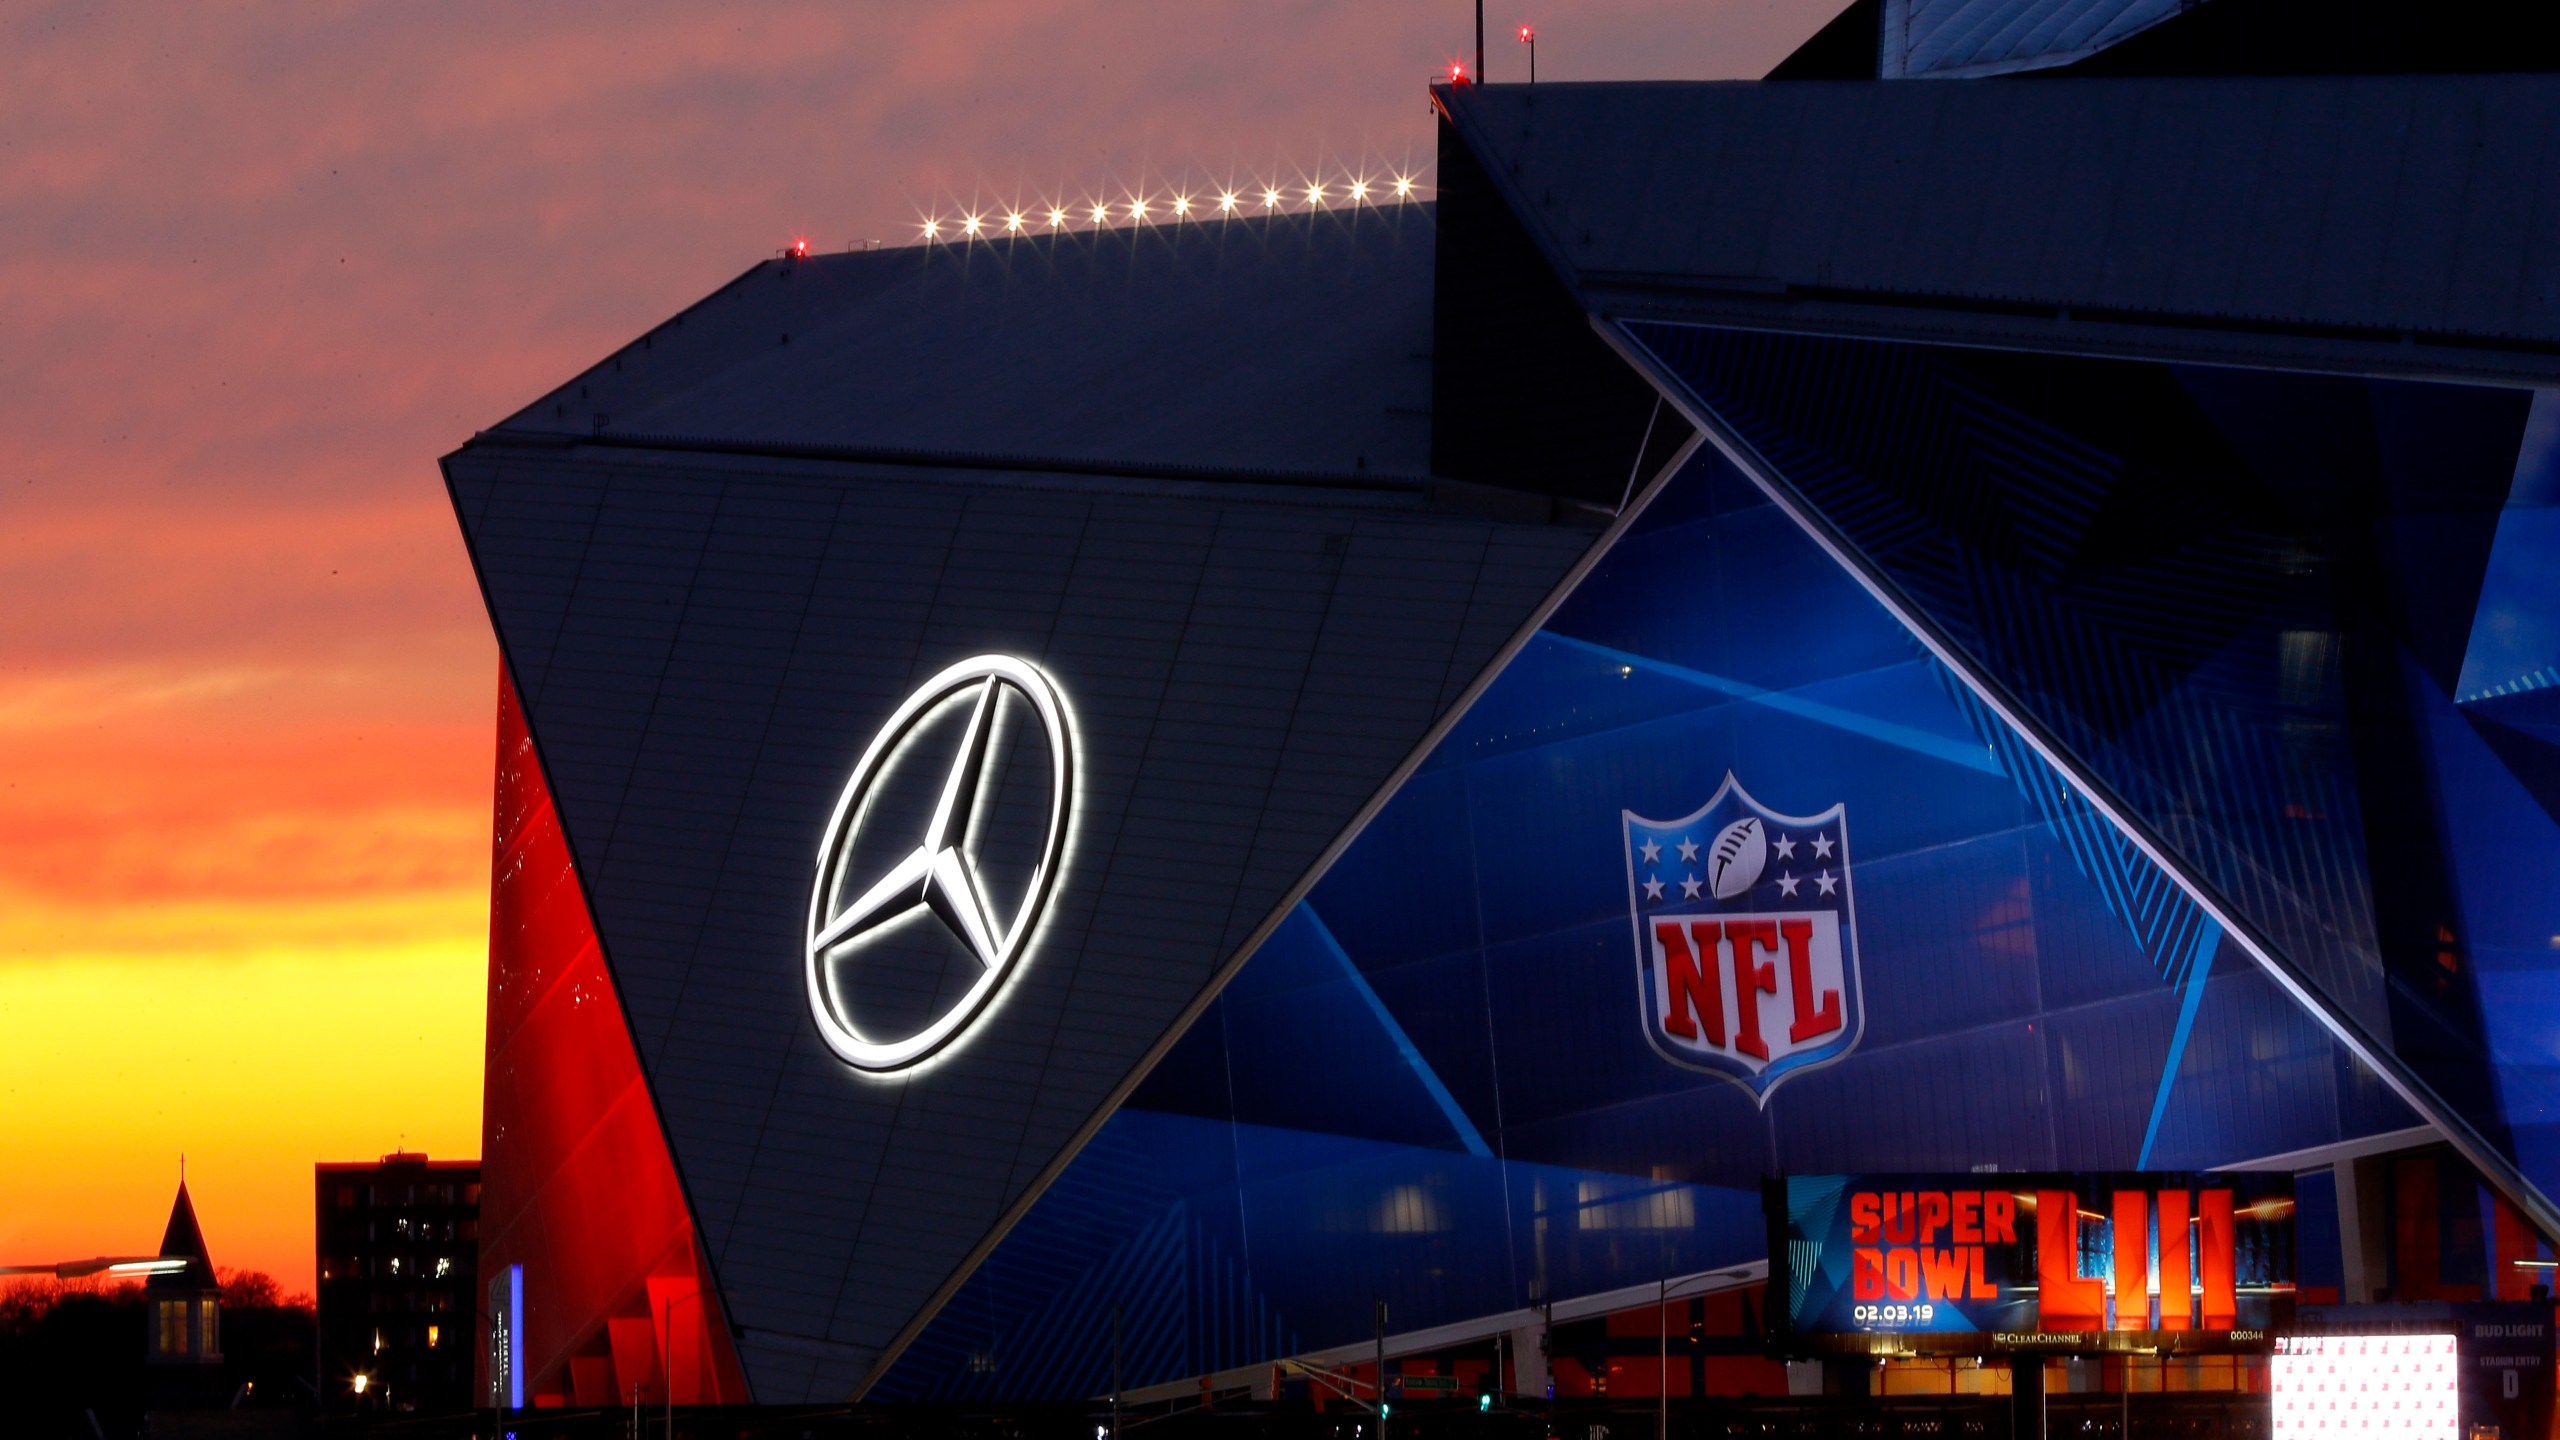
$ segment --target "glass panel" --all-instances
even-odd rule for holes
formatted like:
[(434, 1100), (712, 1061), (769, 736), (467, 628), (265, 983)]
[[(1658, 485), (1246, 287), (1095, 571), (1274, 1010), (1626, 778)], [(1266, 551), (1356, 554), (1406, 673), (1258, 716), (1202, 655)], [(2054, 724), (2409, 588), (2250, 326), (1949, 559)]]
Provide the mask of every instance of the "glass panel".
[(1721, 459), (1703, 456), (1653, 502), (873, 1391), (879, 1400), (1100, 1393), (1110, 1385), (1115, 1312), (1123, 1384), (1139, 1386), (1370, 1338), (1376, 1298), (1402, 1333), (1761, 1260), (1760, 1177), (1783, 1169), (2207, 1168), (2414, 1123), (2148, 860), (2087, 808), (1834, 560)]

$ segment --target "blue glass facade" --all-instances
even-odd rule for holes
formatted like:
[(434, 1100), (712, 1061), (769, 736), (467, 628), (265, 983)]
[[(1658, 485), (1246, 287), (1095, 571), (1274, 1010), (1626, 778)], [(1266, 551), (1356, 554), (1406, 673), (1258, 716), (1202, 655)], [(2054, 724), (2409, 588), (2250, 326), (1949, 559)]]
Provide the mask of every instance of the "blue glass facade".
[(1667, 364), (1845, 539), (2117, 796), (2319, 991), (2330, 1012), (2364, 1028), (2546, 1195), (2558, 1180), (2551, 1039), (2560, 1011), (2560, 900), (2549, 881), (2560, 858), (2550, 775), (2553, 659), (2550, 406), (2532, 391), (1663, 328), (1644, 332)]
[[(2409, 1127), (2421, 1121), (1785, 512), (1711, 450), (1670, 482), (872, 1392), (879, 1399), (1095, 1394), (1109, 1385), (1111, 1313), (1121, 1315), (1124, 1383), (1137, 1386), (1366, 1338), (1374, 1295), (1405, 1331), (1761, 1258), (1760, 1177), (1773, 1170), (2206, 1168)], [(2560, 933), (2550, 806), (2560, 795), (2549, 426), (2525, 393), (1662, 329), (1639, 335), (1837, 529), (2318, 984), (2547, 1188), (2548, 950)], [(1669, 972), (1657, 920), (1707, 914), (1711, 855), (1632, 850), (1630, 819), (1695, 813), (1731, 778), (1776, 817), (1843, 812), (1860, 1024), (1846, 1053), (1760, 1089), (1665, 1057), (1645, 991)], [(1783, 908), (1830, 863), (1773, 820), (1745, 903)], [(1787, 953), (1771, 932), (1767, 1013), (1789, 1015)], [(1707, 967), (1750, 965), (1709, 941)]]

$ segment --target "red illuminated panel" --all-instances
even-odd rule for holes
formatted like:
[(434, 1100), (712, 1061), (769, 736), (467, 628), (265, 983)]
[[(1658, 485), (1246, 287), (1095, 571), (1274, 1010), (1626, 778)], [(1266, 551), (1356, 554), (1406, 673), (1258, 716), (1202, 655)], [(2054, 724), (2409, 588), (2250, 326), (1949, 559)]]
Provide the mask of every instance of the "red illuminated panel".
[(2199, 1227), (2198, 1266), (2201, 1289), (2201, 1329), (2226, 1329), (2237, 1323), (2236, 1292), (2235, 1220), (2232, 1193), (2227, 1190), (2204, 1190), (2198, 1198)]
[(498, 725), (480, 1256), (481, 1293), (511, 1265), (523, 1265), (522, 1350), (527, 1404), (585, 1403), (600, 1385), (625, 1404), (635, 1388), (651, 1403), (747, 1403), (750, 1399), (667, 1146), (516, 696), (502, 673)]
[(2194, 1306), (2189, 1195), (2183, 1190), (2162, 1190), (2158, 1196), (2160, 1329), (2182, 1331), (2191, 1327)]
[[(2139, 1331), (2150, 1328), (2149, 1297), (2149, 1196), (2141, 1190), (2119, 1190), (2114, 1196), (2113, 1237), (2116, 1307), (2114, 1330)], [(2164, 1254), (2162, 1269), (2165, 1284), (2170, 1267)], [(2170, 1211), (2164, 1202), (2161, 1213), (2165, 1222)], [(2164, 1317), (2169, 1306), (2163, 1298)]]
[[(2090, 1331), (2104, 1328), (2104, 1282), (2078, 1276), (2079, 1224), (2076, 1195), (2068, 1191), (2038, 1191), (2036, 1196), (2040, 1327), (2045, 1329)], [(2228, 1214), (2227, 1192), (2224, 1211)]]

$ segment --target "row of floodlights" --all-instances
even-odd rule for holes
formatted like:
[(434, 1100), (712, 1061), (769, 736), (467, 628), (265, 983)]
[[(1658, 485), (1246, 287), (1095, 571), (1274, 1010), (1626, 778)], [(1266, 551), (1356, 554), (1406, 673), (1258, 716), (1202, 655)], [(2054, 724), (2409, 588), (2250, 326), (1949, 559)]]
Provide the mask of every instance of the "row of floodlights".
[(927, 243), (1068, 230), (1081, 223), (1088, 229), (1155, 223), (1162, 219), (1176, 223), (1298, 210), (1301, 214), (1343, 205), (1357, 207), (1416, 200), (1417, 180), (1401, 174), (1378, 180), (1357, 177), (1331, 184), (1319, 181), (1288, 187), (1267, 186), (1259, 191), (1222, 190), (1195, 195), (1181, 191), (1161, 200), (1139, 195), (1122, 202), (1091, 201), (1069, 206), (1055, 203), (1036, 209), (960, 213), (950, 217), (928, 215), (919, 222), (920, 239)]

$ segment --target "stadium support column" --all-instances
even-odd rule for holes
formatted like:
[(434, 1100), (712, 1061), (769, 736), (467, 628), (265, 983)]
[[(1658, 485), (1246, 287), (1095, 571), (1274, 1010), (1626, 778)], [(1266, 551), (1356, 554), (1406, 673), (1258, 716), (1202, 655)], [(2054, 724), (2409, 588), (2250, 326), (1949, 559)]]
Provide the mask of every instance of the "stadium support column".
[(1511, 1393), (1544, 1398), (1547, 1386), (1547, 1374), (1545, 1350), (1538, 1327), (1534, 1323), (1510, 1330), (1507, 1348), (1511, 1365), (1510, 1388)]
[(2012, 1356), (2012, 1440), (2045, 1440), (2047, 1412), (2045, 1388), (2045, 1358), (2039, 1354)]
[(2333, 1167), (2341, 1253), (2341, 1302), (2349, 1304), (2371, 1304), (2389, 1283), (2387, 1242), (2390, 1222), (2388, 1156), (2370, 1155), (2339, 1159)]

